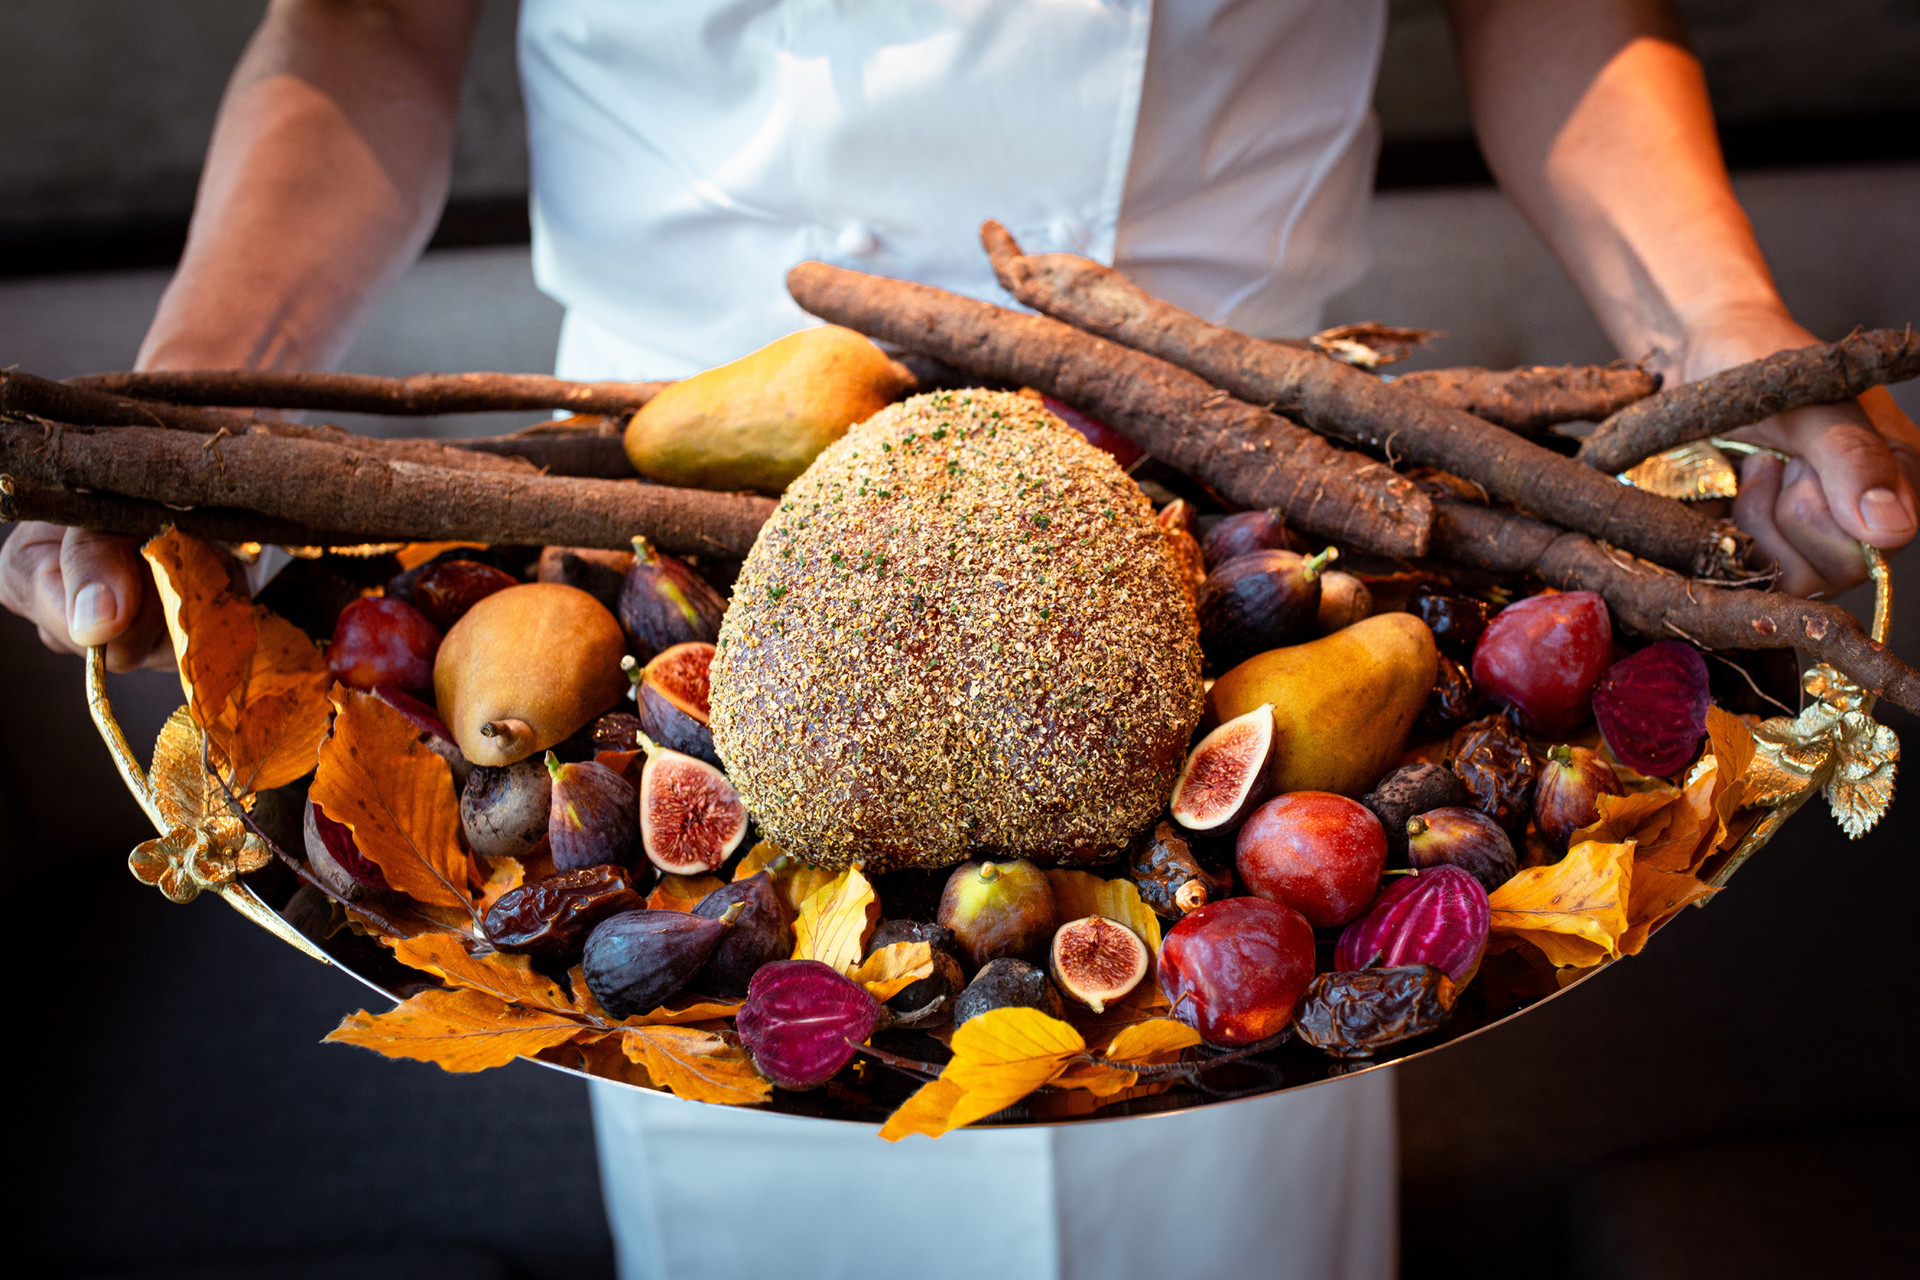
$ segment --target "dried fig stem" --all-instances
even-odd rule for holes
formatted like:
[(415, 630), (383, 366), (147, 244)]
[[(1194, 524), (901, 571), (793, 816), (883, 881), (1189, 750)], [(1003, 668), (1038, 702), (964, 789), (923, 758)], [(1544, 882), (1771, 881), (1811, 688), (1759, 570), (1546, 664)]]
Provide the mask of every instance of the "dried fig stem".
[(403, 378), (323, 372), (286, 372), (243, 370), (205, 370), (98, 374), (69, 379), (66, 386), (181, 404), (236, 406), (402, 415), (422, 415), (563, 408), (576, 413), (621, 413), (636, 410), (657, 394), (666, 382), (577, 382), (542, 375), (495, 373), (426, 374)]
[(1622, 409), (1600, 425), (1581, 445), (1577, 460), (1607, 474), (1622, 471), (1648, 456), (1687, 442), (1708, 438), (1795, 408), (1848, 399), (1873, 386), (1920, 377), (1920, 335), (1910, 329), (1858, 331), (1837, 342), (1784, 351), (1667, 390)]

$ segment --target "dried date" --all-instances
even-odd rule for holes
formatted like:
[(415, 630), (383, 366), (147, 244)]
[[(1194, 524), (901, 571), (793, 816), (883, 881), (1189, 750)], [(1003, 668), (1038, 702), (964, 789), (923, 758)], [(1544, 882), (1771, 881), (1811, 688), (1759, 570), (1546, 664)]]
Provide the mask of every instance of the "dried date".
[(1468, 790), (1474, 807), (1494, 818), (1504, 828), (1516, 835), (1524, 830), (1536, 781), (1536, 766), (1525, 740), (1503, 715), (1490, 715), (1461, 727), (1451, 739), (1449, 765)]
[(1210, 870), (1194, 856), (1187, 838), (1176, 825), (1163, 819), (1149, 832), (1141, 834), (1130, 853), (1130, 869), (1144, 901), (1156, 914), (1175, 921), (1210, 901), (1229, 896), (1232, 888), (1231, 877)]
[(1316, 977), (1295, 1012), (1294, 1027), (1302, 1040), (1337, 1058), (1363, 1058), (1390, 1044), (1438, 1029), (1450, 1018), (1457, 993), (1442, 971), (1432, 965), (1419, 964), (1386, 968), (1326, 973)]
[(1492, 614), (1491, 607), (1483, 600), (1470, 596), (1435, 591), (1427, 587), (1419, 587), (1411, 594), (1406, 609), (1427, 624), (1441, 652), (1461, 663), (1469, 662), (1475, 646), (1487, 626)]
[(645, 908), (645, 898), (637, 891), (627, 868), (614, 865), (598, 865), (541, 877), (503, 895), (486, 914), (483, 924), (488, 939), (497, 950), (547, 959), (578, 961), (587, 937), (598, 923), (616, 914)]
[(1461, 664), (1445, 654), (1440, 654), (1434, 686), (1416, 724), (1416, 734), (1422, 737), (1437, 737), (1450, 733), (1453, 729), (1471, 719), (1480, 708), (1481, 700), (1468, 670)]

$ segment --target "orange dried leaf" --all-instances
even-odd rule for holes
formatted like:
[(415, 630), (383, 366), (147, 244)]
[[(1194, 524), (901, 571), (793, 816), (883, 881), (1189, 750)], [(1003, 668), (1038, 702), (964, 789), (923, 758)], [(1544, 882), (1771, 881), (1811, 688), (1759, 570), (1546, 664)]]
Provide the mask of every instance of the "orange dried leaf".
[(408, 543), (402, 546), (394, 553), (403, 570), (415, 568), (426, 563), (443, 552), (455, 549), (469, 549), (486, 550), (486, 544), (473, 542), (449, 541)]
[(1628, 926), (1619, 940), (1619, 952), (1624, 955), (1638, 954), (1644, 946), (1654, 926), (1662, 919), (1685, 906), (1704, 899), (1719, 891), (1690, 874), (1664, 871), (1646, 863), (1636, 863), (1632, 872), (1628, 910)]
[(354, 1013), (324, 1039), (328, 1042), (353, 1044), (387, 1056), (435, 1063), (449, 1072), (463, 1073), (491, 1069), (566, 1041), (582, 1030), (578, 1021), (554, 1013), (508, 1004), (481, 990), (425, 991), (383, 1014)]
[(396, 958), (409, 966), (430, 973), (454, 985), (486, 992), (506, 1002), (557, 1013), (579, 1014), (577, 1005), (553, 980), (534, 970), (528, 957), (497, 952), (476, 956), (470, 953), (461, 938), (447, 934), (423, 934), (389, 943)]
[(1002, 1008), (974, 1017), (953, 1032), (953, 1055), (938, 1080), (929, 1083), (902, 1104), (881, 1128), (880, 1135), (892, 1142), (917, 1132), (934, 1138), (1012, 1105), (1037, 1089), (1065, 1075), (1085, 1051), (1085, 1042), (1071, 1026), (1029, 1008)]
[(796, 944), (792, 958), (819, 960), (846, 975), (861, 963), (865, 940), (878, 920), (879, 907), (873, 888), (857, 866), (848, 868), (808, 895), (797, 912), (794, 925)]
[(1535, 945), (1557, 965), (1589, 966), (1618, 953), (1619, 938), (1627, 927), (1627, 906), (1634, 851), (1632, 842), (1610, 843), (1590, 840), (1575, 845), (1558, 864), (1522, 870), (1490, 895), (1492, 931), (1515, 935)]
[(951, 1081), (942, 1078), (928, 1082), (895, 1110), (880, 1130), (880, 1136), (889, 1141), (898, 1141), (917, 1132), (935, 1139), (957, 1126), (952, 1118), (955, 1110), (965, 1097), (965, 1091)]
[(667, 1026), (620, 1029), (621, 1045), (628, 1058), (643, 1065), (656, 1086), (693, 1100), (732, 1105), (752, 1105), (768, 1101), (772, 1086), (758, 1073), (744, 1049), (729, 1043), (715, 1032)]
[(617, 1024), (626, 1027), (681, 1025), (716, 1021), (735, 1016), (745, 1002), (702, 999), (695, 998), (691, 1003), (663, 1005), (647, 1013), (629, 1017)]
[(650, 909), (690, 912), (708, 895), (723, 886), (719, 878), (709, 875), (688, 876), (666, 873), (647, 898), (646, 906)]
[(477, 864), (483, 874), (477, 911), (483, 916), (502, 896), (522, 886), (527, 880), (526, 868), (519, 860), (511, 857), (477, 858)]
[(864, 986), (876, 1001), (884, 1002), (914, 982), (932, 976), (933, 964), (930, 944), (922, 941), (894, 943), (876, 950), (846, 976)]
[(1061, 923), (1094, 915), (1102, 916), (1128, 927), (1145, 942), (1150, 955), (1157, 956), (1161, 940), (1160, 918), (1141, 900), (1136, 884), (1126, 878), (1107, 880), (1087, 872), (1055, 868), (1047, 872), (1054, 893), (1057, 918)]
[(322, 746), (310, 797), (329, 817), (350, 827), (360, 852), (379, 867), (391, 886), (422, 904), (472, 911), (467, 889), (474, 870), (460, 843), (457, 803), (447, 762), (417, 740), (418, 731), (402, 714), (375, 696), (339, 687), (334, 694), (337, 711), (332, 732)]

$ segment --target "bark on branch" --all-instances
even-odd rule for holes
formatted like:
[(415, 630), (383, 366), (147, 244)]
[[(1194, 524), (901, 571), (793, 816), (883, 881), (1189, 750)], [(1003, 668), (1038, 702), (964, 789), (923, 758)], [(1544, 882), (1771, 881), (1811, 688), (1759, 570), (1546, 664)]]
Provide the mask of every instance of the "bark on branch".
[(1293, 414), (1313, 429), (1380, 451), (1394, 460), (1435, 467), (1470, 479), (1500, 499), (1682, 571), (1710, 578), (1736, 575), (1752, 543), (1733, 526), (1603, 475), (1477, 418), (1413, 394), (1317, 352), (1253, 339), (1152, 297), (1111, 269), (1072, 254), (1024, 255), (1003, 227), (989, 221), (981, 232), (1001, 283), (1019, 300), (1083, 329), (1179, 365), (1242, 399)]
[(1665, 391), (1623, 409), (1604, 422), (1584, 441), (1577, 457), (1582, 462), (1605, 473), (1621, 472), (1647, 457), (1686, 442), (1712, 437), (1792, 409), (1850, 399), (1871, 387), (1920, 377), (1920, 334), (1910, 329), (1858, 331), (1835, 343), (1783, 351)]
[(1288, 522), (1356, 548), (1390, 556), (1418, 556), (1426, 548), (1431, 505), (1415, 486), (1369, 458), (1339, 449), (1271, 412), (1234, 399), (1183, 369), (1044, 317), (1025, 315), (925, 286), (808, 262), (788, 273), (788, 288), (802, 308), (819, 317), (936, 359), (978, 377), (1032, 386), (1084, 410), (1134, 439), (1158, 458), (1202, 480), (1242, 507), (1279, 509)]
[(646, 403), (666, 382), (577, 382), (542, 375), (494, 373), (426, 374), (403, 378), (337, 373), (209, 370), (97, 374), (68, 379), (69, 386), (173, 403), (409, 415), (555, 409), (581, 413), (628, 413)]

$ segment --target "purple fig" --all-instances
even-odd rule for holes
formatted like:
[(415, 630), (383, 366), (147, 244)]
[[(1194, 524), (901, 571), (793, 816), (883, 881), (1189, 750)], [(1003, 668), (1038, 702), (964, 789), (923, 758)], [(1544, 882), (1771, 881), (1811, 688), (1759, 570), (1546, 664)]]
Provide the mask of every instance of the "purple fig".
[(720, 766), (710, 730), (710, 668), (717, 649), (711, 643), (693, 641), (670, 646), (641, 667), (629, 656), (622, 663), (632, 681), (639, 722), (645, 734), (666, 747)]
[(1516, 854), (1507, 833), (1497, 821), (1480, 810), (1451, 806), (1438, 808), (1408, 819), (1406, 828), (1411, 866), (1422, 870), (1449, 864), (1469, 873), (1490, 894), (1518, 871)]
[(1444, 971), (1456, 986), (1463, 986), (1474, 974), (1489, 937), (1491, 912), (1486, 892), (1472, 875), (1449, 864), (1404, 877), (1382, 894), (1365, 916), (1349, 924), (1340, 934), (1335, 953), (1335, 967), (1343, 971), (1426, 963)]
[(744, 904), (744, 910), (691, 985), (698, 991), (730, 998), (745, 997), (753, 974), (766, 964), (791, 957), (794, 948), (793, 913), (774, 886), (770, 874), (764, 871), (711, 892), (694, 909), (694, 914), (707, 918), (719, 918), (736, 904)]
[(1418, 762), (1397, 768), (1381, 780), (1361, 801), (1380, 821), (1389, 846), (1389, 865), (1407, 866), (1407, 820), (1415, 815), (1439, 808), (1470, 804), (1470, 794), (1457, 775), (1445, 767), (1427, 762)]
[(1710, 702), (1708, 669), (1698, 650), (1681, 640), (1658, 641), (1610, 666), (1593, 690), (1592, 709), (1606, 744), (1620, 762), (1648, 777), (1666, 777), (1677, 773), (1691, 761), (1706, 730), (1706, 715)]
[(1171, 817), (1187, 829), (1225, 835), (1235, 830), (1248, 814), (1265, 802), (1272, 790), (1270, 766), (1275, 745), (1273, 704), (1265, 703), (1214, 728), (1191, 750), (1175, 783), (1170, 802)]
[(753, 976), (746, 1001), (736, 1018), (736, 1029), (760, 1073), (782, 1089), (798, 1090), (814, 1088), (828, 1081), (852, 1058), (856, 1046), (868, 1040), (879, 1023), (879, 1005), (865, 989), (824, 963), (811, 960), (782, 960), (762, 966)]
[(1206, 566), (1210, 571), (1238, 557), (1268, 550), (1302, 550), (1297, 540), (1288, 531), (1278, 512), (1273, 509), (1238, 513), (1219, 519), (1206, 534), (1202, 546)]
[(1596, 751), (1563, 745), (1552, 748), (1539, 776), (1534, 794), (1534, 814), (1537, 829), (1550, 846), (1564, 854), (1574, 832), (1597, 821), (1599, 796), (1624, 794), (1612, 767)]
[(593, 548), (548, 546), (539, 555), (536, 577), (539, 582), (556, 582), (586, 591), (617, 616), (619, 595), (635, 558), (631, 553)]
[(565, 871), (605, 864), (624, 865), (632, 861), (640, 846), (637, 795), (632, 786), (614, 770), (594, 762), (561, 763), (551, 750), (544, 759), (552, 784), (547, 833), (555, 869)]
[(715, 920), (685, 912), (661, 909), (645, 909), (623, 912), (603, 920), (587, 938), (581, 963), (589, 990), (612, 1017), (622, 1018), (650, 1012), (685, 987), (704, 965), (746, 907), (737, 903)]
[(1331, 547), (1308, 559), (1291, 552), (1274, 550), (1238, 557), (1214, 569), (1200, 586), (1196, 601), (1203, 653), (1216, 668), (1225, 670), (1258, 653), (1300, 641), (1314, 633), (1321, 596), (1320, 573), (1338, 552)]
[(994, 1009), (1016, 1007), (1034, 1008), (1054, 1018), (1064, 1018), (1064, 1005), (1060, 993), (1044, 970), (1014, 957), (1002, 957), (984, 965), (956, 999), (954, 1011), (955, 1026)]
[(635, 558), (621, 589), (616, 612), (632, 648), (643, 662), (675, 644), (691, 641), (714, 642), (728, 602), (686, 563), (656, 550), (643, 537), (633, 539)]

